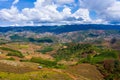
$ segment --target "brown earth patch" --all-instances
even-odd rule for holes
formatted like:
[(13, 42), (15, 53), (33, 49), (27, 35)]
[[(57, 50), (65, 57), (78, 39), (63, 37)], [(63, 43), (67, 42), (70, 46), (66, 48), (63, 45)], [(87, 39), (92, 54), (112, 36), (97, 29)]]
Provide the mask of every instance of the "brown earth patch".
[(103, 76), (102, 75), (99, 71), (100, 70), (97, 70), (96, 66), (88, 64), (78, 64), (80, 65), (71, 66), (67, 68), (67, 72), (73, 75), (78, 79), (75, 80), (82, 80), (84, 79), (81, 79), (81, 76), (85, 78), (84, 80), (98, 80), (103, 80)]

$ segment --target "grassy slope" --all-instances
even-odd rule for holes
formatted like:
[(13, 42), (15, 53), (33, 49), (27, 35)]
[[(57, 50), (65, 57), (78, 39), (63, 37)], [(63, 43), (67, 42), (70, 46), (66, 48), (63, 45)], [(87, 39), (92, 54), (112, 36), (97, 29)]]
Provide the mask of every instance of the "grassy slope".
[(10, 80), (30, 80), (28, 79), (35, 80), (97, 80), (95, 79), (100, 80), (102, 80), (102, 76), (98, 70), (97, 70), (95, 66), (88, 64), (81, 64), (73, 66), (71, 66), (66, 69), (62, 69), (46, 68), (41, 69), (26, 67), (16, 66), (8, 65), (4, 63), (0, 63), (0, 80), (7, 80), (5, 79)]
[[(78, 64), (80, 65), (71, 66), (66, 69), (67, 72), (75, 76), (77, 80), (99, 80), (103, 80), (103, 77), (94, 65), (86, 64)], [(82, 78), (83, 78), (84, 79), (82, 79)]]
[(69, 78), (69, 74), (68, 76), (67, 74), (58, 72), (51, 69), (46, 68), (42, 69), (37, 69), (37, 67), (35, 68), (31, 68), (27, 66), (28, 67), (24, 66), (17, 66), (9, 65), (6, 63), (1, 63), (0, 61), (0, 80), (72, 80), (70, 76)]
[[(1, 71), (5, 71), (5, 72), (1, 72), (0, 74), (0, 78), (2, 78), (1, 80), (7, 79), (14, 80), (18, 79), (19, 80), (26, 80), (30, 79), (35, 80), (71, 80), (72, 77), (72, 80), (97, 80), (95, 79), (100, 80), (102, 80), (102, 76), (96, 68), (97, 67), (88, 64), (88, 65), (81, 64), (76, 66), (72, 66), (68, 67), (68, 69), (62, 72), (55, 71), (51, 69), (43, 69), (39, 71), (40, 70), (36, 71), (31, 69), (32, 68), (24, 67), (16, 67), (18, 68), (11, 66), (7, 67), (8, 65), (6, 66), (6, 68), (4, 64), (4, 68), (2, 64), (1, 63), (0, 70)], [(7, 47), (12, 48), (16, 50), (21, 50), (19, 51), (25, 50), (26, 52), (26, 49), (29, 50), (32, 48), (33, 53), (36, 48), (41, 49), (41, 46), (33, 45), (35, 46), (34, 48), (32, 44), (30, 45), (27, 44), (25, 45), (14, 44), (14, 46), (10, 44), (6, 45), (3, 46)], [(90, 46), (90, 48), (89, 47), (89, 44), (88, 47), (87, 49), (85, 44), (85, 50), (83, 48), (84, 45), (82, 45), (82, 48), (80, 45), (80, 50), (83, 49), (83, 52), (86, 51), (87, 54), (88, 53), (90, 52), (88, 50), (87, 52), (86, 49), (92, 50), (91, 48), (95, 48)], [(76, 52), (75, 57), (79, 58), (77, 56), (78, 54), (76, 53), (80, 51), (79, 50), (78, 48), (75, 52)], [(98, 58), (99, 56), (102, 57), (100, 56), (106, 57), (106, 55), (99, 55), (98, 56), (94, 56)], [(15, 72), (15, 73), (9, 73), (9, 74), (6, 72)], [(23, 73), (23, 74), (16, 74), (16, 71), (18, 73)], [(25, 71), (26, 72), (28, 73), (25, 73), (23, 72)], [(91, 59), (93, 60), (96, 58)], [(65, 50), (67, 49), (66, 47)], [(76, 46), (75, 48), (77, 48)], [(31, 51), (30, 53), (32, 53)], [(90, 53), (92, 53), (91, 51)], [(44, 53), (43, 55), (45, 55)], [(19, 47), (16, 47), (17, 46)], [(69, 47), (68, 48), (69, 50)], [(74, 49), (73, 50), (74, 52)], [(68, 58), (68, 55), (67, 56)], [(10, 77), (7, 77), (8, 76)]]
[(21, 74), (10, 73), (0, 72), (0, 76), (1, 80), (72, 80), (69, 76), (63, 73), (59, 73), (54, 71), (48, 70), (39, 70), (41, 71), (32, 72)]

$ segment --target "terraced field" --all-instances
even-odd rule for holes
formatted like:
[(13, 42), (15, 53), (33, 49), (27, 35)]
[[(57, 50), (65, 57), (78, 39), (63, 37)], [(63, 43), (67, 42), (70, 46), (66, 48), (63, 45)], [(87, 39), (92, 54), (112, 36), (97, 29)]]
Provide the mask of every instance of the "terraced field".
[(103, 78), (99, 71), (97, 70), (95, 66), (88, 64), (82, 64), (71, 66), (65, 69), (55, 69), (47, 68), (39, 69), (37, 68), (37, 64), (33, 63), (25, 63), (27, 64), (20, 62), (10, 61), (6, 62), (6, 60), (1, 60), (0, 63), (0, 80), (103, 80)]

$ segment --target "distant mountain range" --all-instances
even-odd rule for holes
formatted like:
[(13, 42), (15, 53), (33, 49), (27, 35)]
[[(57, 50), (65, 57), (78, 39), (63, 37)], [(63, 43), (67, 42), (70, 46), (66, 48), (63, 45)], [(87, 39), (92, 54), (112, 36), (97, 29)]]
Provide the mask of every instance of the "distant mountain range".
[(48, 32), (58, 34), (63, 33), (76, 31), (85, 30), (120, 30), (120, 25), (108, 25), (94, 24), (82, 24), (80, 25), (69, 25), (55, 26), (20, 26), (14, 27), (16, 26), (12, 27), (14, 26), (10, 27), (12, 26), (4, 27), (0, 27), (0, 32), (5, 33), (10, 31), (15, 32), (19, 32), (28, 31), (38, 33), (43, 33)]

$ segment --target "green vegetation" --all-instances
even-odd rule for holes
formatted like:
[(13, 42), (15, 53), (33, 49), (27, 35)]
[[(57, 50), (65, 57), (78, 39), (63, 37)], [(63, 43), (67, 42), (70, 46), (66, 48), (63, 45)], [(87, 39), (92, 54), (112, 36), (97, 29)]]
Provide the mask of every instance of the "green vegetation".
[(2, 50), (13, 52), (19, 52), (19, 51), (11, 49), (11, 48), (4, 47), (0, 47), (1, 51)]
[(22, 53), (20, 51), (14, 50), (10, 48), (2, 47), (0, 47), (1, 50), (9, 51), (8, 52), (7, 56), (16, 56), (22, 58), (24, 57)]
[(4, 44), (8, 42), (9, 41), (1, 38), (0, 39), (0, 45)]
[(46, 60), (38, 57), (33, 57), (33, 59), (32, 57), (30, 61), (33, 62), (38, 63), (43, 66), (50, 68), (65, 68), (65, 66), (61, 64), (57, 64), (57, 62), (55, 61)]
[(42, 64), (45, 66), (50, 67), (52, 67), (58, 64), (54, 61), (46, 60), (45, 60), (41, 58), (34, 57), (29, 61), (37, 63)]
[(19, 34), (15, 34), (11, 36), (10, 35), (10, 39), (13, 41), (27, 41), (27, 38), (26, 38), (22, 36), (17, 35)]
[(51, 47), (45, 47), (45, 48), (41, 50), (37, 50), (37, 52), (40, 52), (44, 54), (47, 52), (49, 52), (53, 51), (53, 48)]
[(91, 61), (95, 63), (96, 62), (102, 62), (103, 60), (110, 59), (117, 59), (118, 57), (118, 52), (117, 52), (113, 50), (109, 50), (101, 52), (101, 54), (94, 56), (92, 60)]
[[(1, 28), (0, 41), (0, 71), (4, 71), (0, 73), (0, 80), (50, 80), (54, 80), (52, 79), (59, 80), (68, 80), (70, 79), (65, 76), (67, 75), (63, 75), (64, 71), (66, 72), (66, 67), (70, 69), (67, 70), (70, 71), (72, 75), (80, 79), (77, 77), (81, 77), (82, 76), (78, 74), (81, 73), (85, 76), (87, 72), (89, 76), (84, 78), (88, 78), (93, 71), (94, 72), (95, 70), (89, 66), (87, 66), (91, 64), (94, 66), (96, 70), (98, 69), (103, 75), (105, 80), (120, 80), (120, 53), (117, 51), (120, 51), (120, 40), (119, 35), (120, 37), (120, 31), (117, 27), (117, 25), (115, 30), (111, 30), (115, 28), (110, 27), (109, 29), (110, 24), (107, 28), (105, 25), (70, 25), (72, 26), (68, 26), (40, 27), (9, 27)], [(19, 60), (20, 66), (22, 63), (22, 65), (26, 64), (25, 66), (25, 67), (17, 66), (13, 66), (15, 62), (16, 65)], [(39, 70), (38, 68), (38, 64), (43, 67), (43, 68)], [(64, 69), (63, 73), (59, 72), (60, 69)], [(87, 65), (83, 71), (83, 65), (84, 65)], [(96, 76), (95, 72), (92, 77)], [(92, 70), (91, 71), (89, 70), (87, 71), (87, 68)], [(53, 60), (49, 60), (49, 58), (52, 59), (53, 57)], [(36, 70), (37, 69), (37, 71), (35, 72), (31, 72)], [(54, 70), (54, 69), (59, 71), (51, 71)], [(44, 54), (39, 54), (38, 52), (42, 53)], [(18, 73), (24, 73), (22, 74), (16, 74)], [(73, 42), (74, 43), (69, 43), (69, 42)], [(7, 47), (2, 47), (2, 46), (6, 46)], [(96, 69), (95, 65), (98, 68)], [(22, 53), (20, 52), (24, 52), (24, 54)], [(9, 62), (9, 60), (13, 60), (11, 61)], [(6, 64), (10, 63), (10, 65)], [(96, 79), (92, 79), (90, 80), (94, 80)], [(98, 80), (102, 80), (104, 79), (100, 79)], [(30, 57), (35, 56), (32, 58)], [(3, 62), (6, 61), (6, 63)], [(33, 45), (30, 44), (35, 44)], [(28, 66), (27, 68), (26, 65)], [(60, 68), (58, 69), (55, 68)]]
[(67, 80), (72, 80), (69, 76), (64, 73), (60, 73), (50, 70), (39, 70), (41, 71), (32, 72), (21, 74), (10, 73), (4, 72), (0, 72), (0, 80), (64, 80), (62, 79)]
[(8, 58), (6, 58), (6, 60), (10, 60), (14, 61), (15, 59), (12, 57)]
[(67, 48), (63, 48), (59, 49), (55, 55), (52, 55), (58, 60), (63, 60), (61, 59), (68, 60), (75, 59), (75, 58), (79, 59), (83, 57), (85, 56), (83, 55), (86, 55), (94, 53), (95, 50), (97, 50), (97, 48), (89, 44), (80, 44), (73, 43), (69, 44), (66, 44)]
[(72, 43), (70, 44), (66, 44), (67, 48), (63, 48), (59, 49), (55, 55), (53, 55), (58, 61), (60, 60), (64, 60), (62, 59), (67, 60), (71, 60), (75, 59), (80, 61), (81, 62), (96, 63), (102, 62), (103, 61), (107, 59), (117, 59), (119, 54), (117, 51), (110, 49), (103, 48), (98, 46), (94, 46), (90, 44), (76, 44)]
[(28, 38), (29, 43), (30, 42), (34, 42), (43, 43), (47, 42), (48, 43), (53, 43), (53, 40), (49, 38), (45, 37), (46, 38), (35, 38), (37, 39), (32, 38)]
[(16, 56), (22, 58), (24, 57), (22, 53), (14, 52), (10, 52), (6, 55), (9, 56)]
[(119, 60), (111, 59), (107, 59), (109, 60), (104, 60), (104, 62), (98, 66), (98, 69), (102, 72), (100, 73), (104, 74), (105, 78), (105, 80), (119, 80), (120, 78), (120, 61)]
[(116, 38), (112, 38), (110, 42), (112, 44), (116, 43), (117, 41), (117, 39)]
[[(50, 52), (54, 50), (54, 53), (56, 50), (56, 53), (52, 54), (50, 54), (50, 56), (52, 55), (54, 59), (53, 60), (45, 59), (36, 56), (29, 59), (25, 58), (22, 57), (24, 57), (22, 53), (21, 52), (10, 48), (4, 47), (0, 47), (1, 50), (3, 50), (8, 53), (7, 56), (16, 56), (21, 58), (21, 60), (19, 61), (26, 63), (24, 62), (29, 62), (33, 64), (34, 63), (39, 63), (40, 66), (43, 66), (43, 70), (44, 68), (44, 67), (48, 69), (62, 69), (67, 70), (66, 68), (70, 67), (70, 65), (75, 66), (76, 66), (82, 63), (86, 63), (91, 64), (95, 66), (97, 66), (98, 70), (103, 74), (105, 80), (119, 80), (120, 78), (120, 63), (119, 56), (120, 56), (119, 52), (110, 48), (107, 48), (101, 45), (86, 44), (74, 43), (66, 43), (64, 44), (59, 44), (49, 45), (49, 46), (44, 44), (40, 45), (40, 46), (44, 47), (40, 50), (33, 50), (35, 51), (43, 53), (42, 55), (47, 55), (44, 53)], [(21, 46), (19, 46), (21, 50), (28, 47), (29, 46), (23, 45)], [(8, 58), (6, 59), (8, 60), (16, 60), (12, 57)], [(25, 75), (25, 78), (20, 78), (26, 80), (28, 79), (32, 79), (27, 76), (28, 77), (27, 79)], [(48, 76), (47, 74), (43, 76), (47, 78), (48, 78)], [(6, 77), (4, 78), (0, 76), (1, 79), (7, 79)], [(31, 78), (36, 80), (38, 78)], [(114, 41), (113, 39), (113, 42), (115, 45)], [(110, 44), (112, 44), (111, 41)], [(38, 52), (37, 54), (39, 55)], [(67, 63), (68, 60), (68, 65)], [(29, 57), (29, 54), (28, 55)]]
[(18, 41), (27, 42), (31, 42), (44, 43), (44, 42), (49, 43), (53, 43), (53, 40), (52, 39), (47, 37), (41, 38), (31, 38), (33, 37), (27, 38), (23, 36), (19, 36), (18, 34), (13, 34), (15, 35), (10, 36), (10, 39), (13, 41)]
[(103, 75), (104, 73), (105, 80), (119, 80), (120, 78), (120, 65), (119, 56), (119, 52), (111, 49), (106, 48), (99, 46), (94, 46), (90, 44), (76, 44), (70, 43), (72, 44), (66, 44), (67, 47), (65, 48), (61, 47), (63, 48), (59, 49), (55, 55), (53, 55), (56, 59), (56, 60), (60, 61), (58, 60), (74, 60), (78, 61), (78, 65), (80, 63), (88, 63), (92, 64), (97, 65), (98, 69), (100, 70)]
[(90, 37), (98, 37), (100, 35), (97, 34), (91, 33), (87, 35)]
[(105, 50), (98, 52), (100, 53), (93, 56), (89, 54), (86, 58), (82, 59), (81, 62), (85, 62), (93, 64), (99, 63), (105, 61), (103, 60), (112, 59), (117, 59), (118, 57), (118, 52), (114, 51), (115, 50), (111, 50), (107, 49), (109, 50)]

